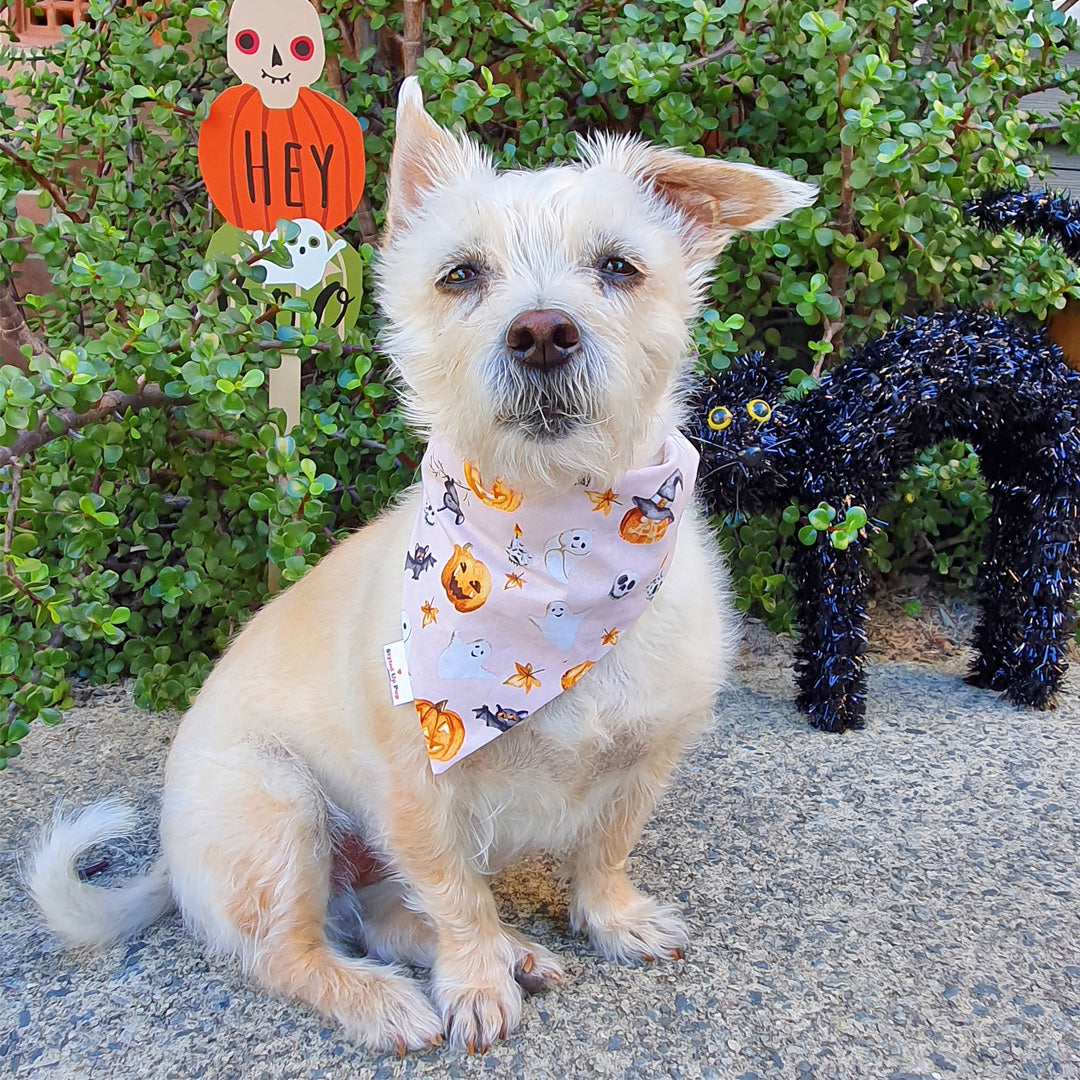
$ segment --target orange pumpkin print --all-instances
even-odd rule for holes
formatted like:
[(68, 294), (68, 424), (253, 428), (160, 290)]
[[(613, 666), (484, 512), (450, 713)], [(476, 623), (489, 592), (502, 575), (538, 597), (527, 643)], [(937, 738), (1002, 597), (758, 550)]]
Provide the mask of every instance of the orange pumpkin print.
[(198, 159), (205, 185), (216, 208), (230, 224), (248, 231), (275, 229), (278, 219), (310, 218), (330, 231), (346, 221), (359, 203), (364, 188), (364, 154), (362, 130), (355, 116), (325, 95), (302, 86), (293, 107), (267, 109), (254, 85), (230, 86), (216, 98), (199, 130)]
[(561, 678), (561, 686), (564, 691), (571, 689), (580, 679), (585, 673), (595, 665), (595, 662), (586, 660), (566, 671)]
[(619, 534), (622, 539), (629, 543), (642, 545), (655, 543), (664, 537), (672, 519), (662, 517), (658, 519), (651, 517), (641, 510), (635, 507), (627, 512), (620, 523)]
[(476, 610), (486, 602), (491, 590), (491, 579), (488, 567), (471, 554), (471, 543), (463, 546), (455, 545), (453, 554), (444, 566), (441, 573), (441, 582), (448, 598), (458, 612), (466, 613)]
[(485, 505), (506, 512), (512, 512), (518, 509), (522, 501), (522, 495), (505, 485), (500, 477), (495, 479), (490, 490), (484, 487), (481, 475), (477, 467), (471, 463), (466, 461), (464, 465), (464, 478), (469, 487)]
[(633, 496), (634, 507), (625, 514), (620, 524), (619, 534), (622, 539), (633, 544), (653, 544), (664, 537), (675, 516), (670, 506), (683, 482), (681, 470), (675, 469), (650, 500)]
[(429, 758), (439, 762), (449, 762), (459, 751), (464, 741), (465, 729), (460, 716), (446, 707), (446, 699), (436, 704), (426, 700), (418, 699), (414, 703), (426, 742)]

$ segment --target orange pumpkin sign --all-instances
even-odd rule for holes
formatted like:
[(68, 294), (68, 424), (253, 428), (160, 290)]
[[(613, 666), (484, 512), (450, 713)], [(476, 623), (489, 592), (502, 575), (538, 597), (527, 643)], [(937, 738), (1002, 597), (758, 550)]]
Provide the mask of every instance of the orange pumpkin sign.
[(465, 729), (460, 716), (447, 708), (445, 700), (435, 704), (426, 700), (419, 699), (414, 702), (421, 724), (430, 759), (440, 762), (446, 762), (452, 759), (460, 749), (464, 741)]
[(302, 86), (293, 107), (266, 109), (257, 87), (242, 85), (227, 88), (214, 102), (199, 131), (198, 160), (209, 195), (227, 222), (248, 231), (273, 229), (279, 219), (310, 218), (330, 231), (347, 220), (361, 199), (364, 183), (363, 135), (358, 121), (344, 108), (322, 94)]

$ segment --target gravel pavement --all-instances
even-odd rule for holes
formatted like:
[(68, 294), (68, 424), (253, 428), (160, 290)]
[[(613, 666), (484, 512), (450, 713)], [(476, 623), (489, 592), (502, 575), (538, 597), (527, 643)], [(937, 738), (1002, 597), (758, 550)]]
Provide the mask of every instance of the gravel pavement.
[(740, 685), (721, 700), (716, 729), (687, 760), (632, 857), (631, 876), (655, 895), (674, 899), (689, 920), (691, 943), (685, 961), (637, 968), (602, 962), (567, 931), (566, 895), (545, 862), (532, 862), (496, 880), (506, 919), (564, 956), (570, 978), (563, 989), (527, 1000), (520, 1031), (486, 1055), (470, 1058), (445, 1049), (405, 1059), (372, 1055), (344, 1043), (307, 1008), (260, 993), (228, 962), (206, 956), (173, 915), (101, 955), (65, 953), (40, 930), (18, 883), (18, 853), (61, 795), (76, 806), (108, 794), (126, 793), (143, 808), (147, 832), (118, 864), (125, 873), (152, 858), (154, 813), (165, 747), (175, 716), (144, 714), (113, 690), (73, 712), (61, 728), (33, 732), (19, 766), (0, 777), (0, 1076), (132, 1080), (286, 1080), (417, 1077), (630, 1078), (767, 1078), (1080, 1077), (1080, 801), (1080, 699), (1070, 690), (1055, 713), (1019, 713), (942, 669), (883, 662), (872, 667), (868, 730), (837, 737), (811, 731), (794, 708), (789, 661), (782, 644), (774, 643), (741, 666)]

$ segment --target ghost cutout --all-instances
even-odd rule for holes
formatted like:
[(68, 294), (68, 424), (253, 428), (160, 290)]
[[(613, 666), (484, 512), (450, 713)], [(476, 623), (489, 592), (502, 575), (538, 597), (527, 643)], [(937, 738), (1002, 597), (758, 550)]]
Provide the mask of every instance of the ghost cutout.
[(482, 667), (483, 661), (491, 654), (492, 648), (490, 642), (480, 639), (470, 642), (463, 642), (455, 629), (447, 646), (440, 655), (438, 663), (438, 676), (442, 679), (494, 679), (495, 675)]
[(287, 109), (295, 106), (300, 88), (310, 87), (321, 75), (325, 61), (325, 45), (318, 12), (308, 0), (234, 0), (230, 11), (227, 34), (227, 62), (240, 81), (257, 89), (264, 106), (269, 109)]
[[(285, 246), (292, 259), (292, 265), (286, 267), (264, 260), (253, 265), (266, 269), (265, 285), (296, 285), (302, 290), (313, 289), (321, 283), (326, 272), (326, 267), (335, 254), (346, 246), (345, 241), (338, 239), (331, 243), (326, 232), (318, 222), (308, 218), (299, 218), (294, 222), (301, 230), (293, 239), (284, 241)], [(251, 234), (259, 249), (267, 247), (271, 239), (280, 239), (283, 234), (279, 228), (269, 232), (257, 230)]]
[(544, 618), (540, 619), (530, 616), (530, 620), (543, 634), (548, 643), (555, 648), (565, 652), (572, 648), (580, 624), (586, 613), (576, 614), (571, 612), (568, 604), (563, 601), (553, 601), (548, 604)]

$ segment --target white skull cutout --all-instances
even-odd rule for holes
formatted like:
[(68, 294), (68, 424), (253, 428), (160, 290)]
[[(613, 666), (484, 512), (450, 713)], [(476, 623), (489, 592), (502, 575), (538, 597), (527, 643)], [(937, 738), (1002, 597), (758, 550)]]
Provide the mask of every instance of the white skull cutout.
[(318, 13), (308, 0), (234, 0), (228, 20), (227, 62), (242, 83), (256, 87), (267, 109), (287, 109), (295, 105), (301, 87), (309, 87), (321, 74), (325, 60), (325, 47)]
[[(263, 259), (254, 265), (266, 269), (265, 285), (296, 285), (303, 290), (315, 288), (323, 279), (327, 265), (336, 253), (347, 245), (339, 238), (331, 243), (322, 225), (312, 219), (300, 218), (293, 223), (299, 227), (299, 233), (290, 240), (285, 240), (285, 246), (292, 259), (292, 266), (284, 267)], [(252, 233), (253, 239), (260, 249), (265, 248), (271, 238), (278, 239), (282, 236), (278, 229), (271, 232), (256, 231)]]

